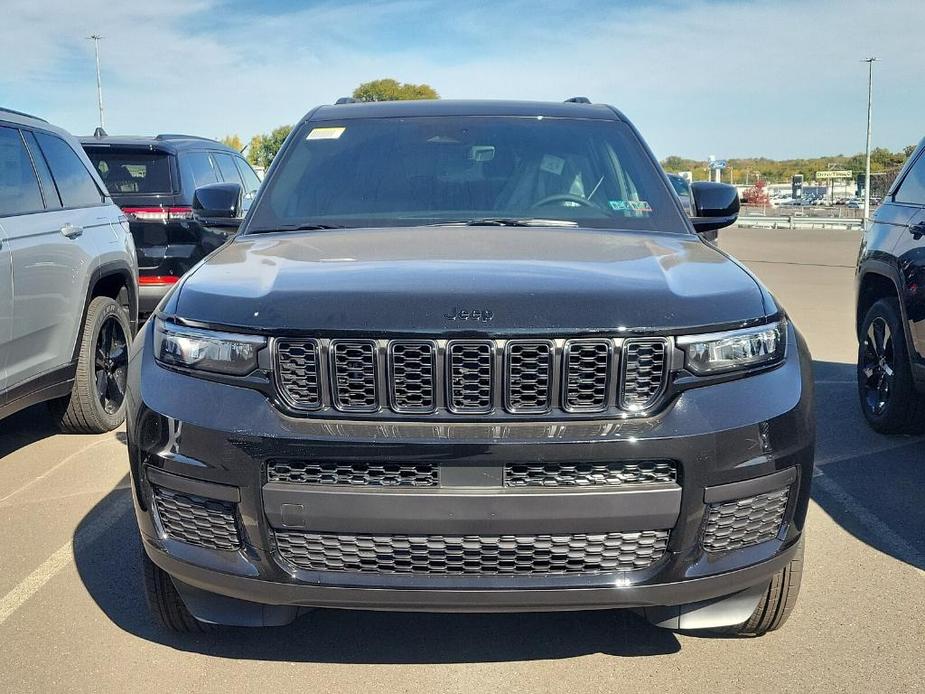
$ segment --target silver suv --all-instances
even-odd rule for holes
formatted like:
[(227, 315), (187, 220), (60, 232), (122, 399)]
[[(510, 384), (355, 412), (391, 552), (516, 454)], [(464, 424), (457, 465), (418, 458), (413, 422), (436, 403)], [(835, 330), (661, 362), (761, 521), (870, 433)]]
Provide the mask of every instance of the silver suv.
[(78, 143), (70, 134), (38, 118), (0, 107), (0, 418), (44, 400), (64, 431), (75, 433), (99, 433), (117, 428), (123, 420), (128, 348), (137, 323), (137, 264), (134, 246), (123, 212), (113, 204), (106, 189)]

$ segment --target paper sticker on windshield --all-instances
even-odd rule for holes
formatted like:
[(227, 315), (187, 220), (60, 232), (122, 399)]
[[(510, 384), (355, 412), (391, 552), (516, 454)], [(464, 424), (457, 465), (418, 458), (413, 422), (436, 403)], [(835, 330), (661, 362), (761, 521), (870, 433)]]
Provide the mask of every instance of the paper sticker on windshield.
[(323, 127), (312, 129), (307, 135), (306, 140), (319, 140), (338, 139), (344, 132), (346, 128), (344, 127)]
[(546, 154), (543, 158), (540, 165), (540, 169), (547, 172), (560, 176), (564, 167), (565, 160), (554, 155)]
[(651, 206), (647, 201), (633, 200), (612, 200), (608, 201), (611, 208), (615, 211), (652, 212), (653, 211)]

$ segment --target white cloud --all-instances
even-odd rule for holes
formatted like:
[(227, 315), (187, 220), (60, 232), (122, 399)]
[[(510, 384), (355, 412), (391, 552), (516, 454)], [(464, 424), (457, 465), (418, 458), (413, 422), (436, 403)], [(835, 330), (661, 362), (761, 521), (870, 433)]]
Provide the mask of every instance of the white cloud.
[(872, 52), (885, 60), (876, 67), (875, 141), (895, 149), (918, 139), (924, 130), (919, 117), (925, 98), (918, 88), (925, 52), (918, 35), (925, 11), (920, 0), (896, 0), (889, 9), (861, 0), (660, 3), (655, 5), (584, 3), (581, 8), (521, 0), (454, 7), (431, 0), (403, 0), (377, 3), (329, 2), (255, 16), (259, 3), (246, 4), (247, 15), (218, 0), (167, 0), (149, 5), (55, 0), (42, 5), (6, 0), (0, 32), (0, 63), (15, 68), (0, 75), (0, 102), (15, 108), (34, 109), (75, 132), (92, 131), (96, 115), (91, 43), (82, 38), (93, 32), (102, 33), (107, 127), (110, 132), (189, 131), (214, 136), (234, 131), (246, 136), (298, 118), (312, 106), (349, 93), (359, 82), (382, 76), (432, 83), (445, 97), (561, 99), (578, 94), (619, 106), (637, 123), (658, 154), (722, 155), (767, 154), (774, 156), (860, 150), (863, 144), (866, 91), (861, 57)]

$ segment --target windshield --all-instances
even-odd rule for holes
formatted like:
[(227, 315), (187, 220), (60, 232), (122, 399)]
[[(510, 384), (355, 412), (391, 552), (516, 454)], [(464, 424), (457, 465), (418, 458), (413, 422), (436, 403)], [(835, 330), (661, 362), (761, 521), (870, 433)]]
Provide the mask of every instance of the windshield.
[(174, 192), (171, 180), (168, 154), (159, 152), (123, 150), (112, 148), (87, 148), (86, 152), (112, 196), (146, 194), (168, 194)]
[(248, 232), (300, 227), (399, 226), (478, 222), (556, 223), (598, 228), (656, 230), (684, 233), (688, 230), (661, 175), (630, 128), (619, 121), (529, 117), (441, 117), (351, 119), (338, 122), (302, 123), (270, 177), (249, 222)]

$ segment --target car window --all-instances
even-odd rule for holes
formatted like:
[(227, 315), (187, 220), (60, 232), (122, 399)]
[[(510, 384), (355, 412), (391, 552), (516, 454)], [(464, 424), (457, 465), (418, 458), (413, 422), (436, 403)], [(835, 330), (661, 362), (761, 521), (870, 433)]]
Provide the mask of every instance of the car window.
[(252, 195), (260, 188), (260, 180), (248, 163), (243, 159), (239, 157), (234, 157), (240, 173), (244, 181), (245, 195)]
[(895, 201), (900, 202), (921, 205), (925, 205), (925, 155), (920, 155), (907, 174), (904, 178), (895, 196)]
[(65, 207), (83, 207), (100, 205), (103, 199), (96, 183), (76, 152), (62, 138), (38, 131), (35, 135), (54, 178), (62, 202)]
[(61, 199), (46, 161), (33, 132), (27, 130), (23, 130), (23, 136), (26, 142), (27, 148), (30, 152), (34, 166), (40, 182), (44, 198), (46, 208), (51, 209), (60, 209), (62, 206)]
[(181, 165), (184, 167), (192, 181), (194, 189), (204, 185), (218, 182), (219, 180), (209, 156), (206, 152), (188, 152), (180, 154)]
[(226, 182), (242, 184), (242, 181), (234, 162), (232, 155), (220, 153), (213, 153), (213, 158), (217, 164), (223, 179)]
[(253, 230), (320, 222), (348, 226), (404, 226), (500, 217), (538, 218), (597, 228), (661, 230), (690, 233), (659, 170), (627, 124), (609, 120), (493, 116), (435, 117), (353, 119), (343, 122), (303, 123), (280, 159), (248, 226)]
[(174, 191), (170, 171), (170, 154), (163, 152), (140, 151), (128, 149), (89, 147), (85, 151), (111, 194), (169, 194)]
[(7, 127), (0, 127), (0, 217), (29, 213), (43, 210), (44, 206), (38, 181), (29, 156), (18, 129)]

